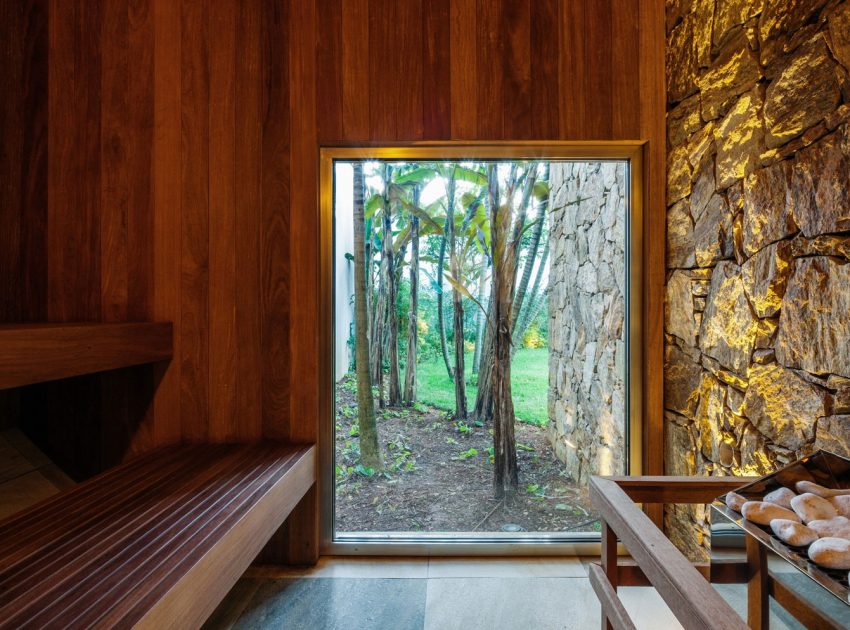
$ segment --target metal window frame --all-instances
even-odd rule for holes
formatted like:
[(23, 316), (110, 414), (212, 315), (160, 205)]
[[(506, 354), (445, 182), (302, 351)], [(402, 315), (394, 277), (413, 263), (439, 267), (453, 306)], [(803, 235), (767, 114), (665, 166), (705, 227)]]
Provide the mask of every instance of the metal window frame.
[(487, 556), (598, 555), (601, 549), (600, 534), (592, 532), (515, 534), (439, 533), (368, 533), (335, 538), (334, 525), (334, 419), (335, 415), (334, 346), (334, 162), (339, 161), (374, 160), (521, 160), (628, 161), (628, 185), (626, 248), (628, 276), (626, 286), (627, 318), (626, 335), (628, 359), (626, 408), (629, 427), (626, 437), (627, 464), (630, 475), (640, 475), (642, 471), (643, 439), (642, 398), (643, 384), (642, 356), (645, 342), (642, 321), (644, 296), (643, 255), (644, 196), (646, 172), (644, 167), (645, 141), (522, 142), (457, 142), (425, 142), (321, 147), (319, 158), (319, 204), (320, 220), (319, 253), (319, 374), (320, 378), (319, 459), (320, 552), (331, 555), (438, 556)]

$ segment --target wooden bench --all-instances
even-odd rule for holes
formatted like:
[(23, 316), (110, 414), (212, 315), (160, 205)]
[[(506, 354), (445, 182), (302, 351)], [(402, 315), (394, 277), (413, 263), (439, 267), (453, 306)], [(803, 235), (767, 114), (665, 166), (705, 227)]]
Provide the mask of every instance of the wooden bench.
[(0, 628), (65, 628), (122, 627), (183, 628), (201, 625), (315, 482), (315, 448), (266, 443), (255, 445), (204, 445), (173, 447), (130, 461), (0, 522)]

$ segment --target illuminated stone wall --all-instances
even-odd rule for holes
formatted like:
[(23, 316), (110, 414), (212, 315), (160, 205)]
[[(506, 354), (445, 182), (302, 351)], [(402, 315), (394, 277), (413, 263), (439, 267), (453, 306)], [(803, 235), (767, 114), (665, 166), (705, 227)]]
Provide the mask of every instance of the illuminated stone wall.
[(549, 346), (548, 435), (557, 456), (565, 463), (567, 471), (575, 481), (585, 484), (592, 474), (624, 474), (625, 448), (624, 434), (625, 404), (624, 370), (626, 361), (625, 332), (625, 163), (605, 162), (563, 162), (550, 164), (550, 265), (548, 294)]
[[(666, 363), (665, 367), (666, 473), (676, 475), (737, 475), (765, 473), (819, 447), (850, 453), (850, 176), (850, 0), (667, 0), (668, 133)], [(665, 514), (669, 533), (694, 558), (704, 552), (705, 509), (670, 506)]]

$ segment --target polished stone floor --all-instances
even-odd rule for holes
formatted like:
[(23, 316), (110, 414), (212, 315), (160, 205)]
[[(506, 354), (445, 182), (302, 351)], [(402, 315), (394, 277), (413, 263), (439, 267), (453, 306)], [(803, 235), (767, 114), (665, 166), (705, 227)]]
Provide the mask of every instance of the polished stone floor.
[[(352, 629), (363, 630), (446, 630), (459, 629), (516, 630), (595, 629), (600, 626), (599, 605), (587, 578), (586, 559), (397, 559), (323, 558), (314, 569), (251, 568), (207, 622), (207, 628), (276, 628), (322, 630)], [(653, 588), (622, 588), (619, 593), (638, 628), (657, 630), (681, 628)], [(721, 592), (738, 611), (746, 608), (744, 593), (724, 587)], [(771, 628), (797, 628), (782, 611), (772, 613)]]

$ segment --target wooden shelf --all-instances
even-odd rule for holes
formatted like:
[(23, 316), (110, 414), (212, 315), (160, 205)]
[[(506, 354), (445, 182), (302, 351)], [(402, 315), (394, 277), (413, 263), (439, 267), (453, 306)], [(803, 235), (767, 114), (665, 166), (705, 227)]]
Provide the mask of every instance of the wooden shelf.
[(0, 324), (0, 389), (10, 388), (170, 359), (172, 355), (172, 324), (168, 322), (145, 322), (137, 323)]

